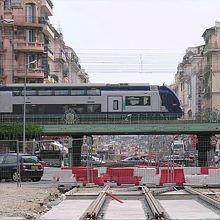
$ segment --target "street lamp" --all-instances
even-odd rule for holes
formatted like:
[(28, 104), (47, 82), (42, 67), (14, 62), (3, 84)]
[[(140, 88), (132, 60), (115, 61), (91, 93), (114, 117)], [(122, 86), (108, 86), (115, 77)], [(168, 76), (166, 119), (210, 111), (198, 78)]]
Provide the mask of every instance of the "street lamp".
[(25, 65), (25, 69), (24, 84), (24, 90), (23, 90), (24, 92), (23, 97), (24, 95), (23, 111), (23, 153), (25, 153), (26, 137), (26, 94), (27, 74), (28, 67), (30, 64), (34, 64), (38, 61), (36, 60), (30, 62), (26, 64)]

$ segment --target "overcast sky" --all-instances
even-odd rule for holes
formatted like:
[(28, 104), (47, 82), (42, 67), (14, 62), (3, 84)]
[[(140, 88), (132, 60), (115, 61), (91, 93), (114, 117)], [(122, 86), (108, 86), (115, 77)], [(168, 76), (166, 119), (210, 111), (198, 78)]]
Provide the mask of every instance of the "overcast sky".
[(173, 80), (177, 65), (181, 60), (186, 48), (192, 46), (197, 46), (205, 43), (201, 37), (205, 29), (215, 25), (215, 21), (220, 19), (220, 0), (53, 0), (54, 6), (54, 15), (52, 21), (55, 27), (60, 27), (67, 45), (72, 47), (76, 52), (80, 59), (83, 68), (85, 68), (90, 77), (91, 82), (117, 83), (118, 82), (144, 82), (154, 84), (170, 84)]

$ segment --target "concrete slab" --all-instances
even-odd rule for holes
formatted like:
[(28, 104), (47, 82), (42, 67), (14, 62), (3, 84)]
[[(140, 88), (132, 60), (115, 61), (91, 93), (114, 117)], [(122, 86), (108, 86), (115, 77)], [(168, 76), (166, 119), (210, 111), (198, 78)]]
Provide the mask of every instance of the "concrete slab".
[(39, 219), (41, 220), (78, 220), (83, 214), (92, 202), (94, 200), (65, 200), (58, 205), (54, 207), (48, 212)]
[(103, 219), (106, 220), (145, 220), (147, 219), (143, 208), (142, 202), (139, 200), (123, 200), (123, 203), (120, 203), (116, 201), (110, 201), (110, 203), (106, 209), (105, 212)]
[(218, 220), (220, 219), (220, 215), (216, 214), (215, 212), (201, 204), (198, 201), (194, 200), (158, 200), (171, 218), (171, 220)]
[(0, 216), (0, 220), (25, 220), (25, 218), (21, 217), (10, 217)]

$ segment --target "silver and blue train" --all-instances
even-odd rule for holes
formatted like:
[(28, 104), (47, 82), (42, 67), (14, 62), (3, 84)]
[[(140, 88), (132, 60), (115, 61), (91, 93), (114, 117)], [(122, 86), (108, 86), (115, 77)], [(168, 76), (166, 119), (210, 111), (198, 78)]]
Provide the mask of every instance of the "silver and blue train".
[[(26, 114), (32, 114), (36, 115), (45, 114), (64, 114), (67, 109), (71, 109), (77, 114), (133, 114), (131, 115), (140, 114), (166, 117), (171, 115), (177, 118), (181, 117), (183, 113), (178, 98), (172, 90), (166, 86), (154, 86), (147, 84), (26, 84)], [(7, 85), (0, 85), (0, 114), (23, 114), (24, 98), (24, 84), (9, 84)]]

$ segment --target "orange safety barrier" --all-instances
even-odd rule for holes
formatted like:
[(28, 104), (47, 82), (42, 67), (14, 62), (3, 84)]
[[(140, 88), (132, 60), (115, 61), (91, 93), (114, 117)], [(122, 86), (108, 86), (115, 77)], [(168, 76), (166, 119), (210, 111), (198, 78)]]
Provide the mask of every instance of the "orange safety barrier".
[(206, 166), (208, 167), (201, 167), (201, 174), (204, 175), (208, 175), (209, 174), (209, 170), (212, 169), (219, 169), (219, 167), (210, 167)]
[(175, 184), (180, 186), (184, 184), (182, 183), (186, 183), (185, 182), (184, 170), (181, 168), (175, 168), (174, 170), (170, 170), (166, 169), (161, 170), (160, 185), (162, 186), (166, 183), (175, 183)]

